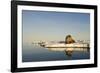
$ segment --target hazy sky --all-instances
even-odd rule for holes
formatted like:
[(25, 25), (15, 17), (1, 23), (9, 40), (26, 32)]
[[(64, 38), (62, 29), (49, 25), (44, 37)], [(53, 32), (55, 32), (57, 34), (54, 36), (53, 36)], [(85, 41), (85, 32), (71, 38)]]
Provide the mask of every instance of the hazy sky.
[(35, 11), (23, 10), (22, 12), (22, 16), (23, 32), (23, 42), (41, 41), (58, 41), (63, 40), (61, 41), (65, 40), (66, 35), (70, 34), (72, 35), (74, 39), (79, 40), (89, 40), (90, 38), (90, 14), (86, 13), (79, 13), (63, 12), (52, 12), (48, 11), (50, 12), (46, 11)]

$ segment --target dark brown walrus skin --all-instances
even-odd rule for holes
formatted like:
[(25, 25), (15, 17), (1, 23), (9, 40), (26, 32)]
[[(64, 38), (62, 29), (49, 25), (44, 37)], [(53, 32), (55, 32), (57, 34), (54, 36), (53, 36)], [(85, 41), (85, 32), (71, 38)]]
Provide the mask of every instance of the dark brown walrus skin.
[(71, 35), (67, 35), (65, 39), (65, 44), (68, 44), (75, 43), (75, 41), (72, 37)]

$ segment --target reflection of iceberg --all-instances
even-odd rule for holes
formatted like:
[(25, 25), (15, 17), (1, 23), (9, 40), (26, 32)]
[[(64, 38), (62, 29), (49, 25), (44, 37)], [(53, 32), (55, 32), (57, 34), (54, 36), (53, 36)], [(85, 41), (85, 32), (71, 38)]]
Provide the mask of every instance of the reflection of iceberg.
[(83, 53), (84, 51), (84, 53), (89, 52), (90, 49), (88, 48), (45, 48), (51, 51), (54, 51), (59, 52), (63, 51), (67, 57), (67, 59), (72, 59), (73, 53), (76, 54), (73, 52), (78, 52), (79, 54), (79, 52)]
[(74, 43), (70, 44), (60, 43), (49, 43), (51, 44), (47, 43), (48, 44), (44, 43), (42, 43), (39, 45), (47, 48), (85, 48), (89, 47), (89, 44), (87, 43)]

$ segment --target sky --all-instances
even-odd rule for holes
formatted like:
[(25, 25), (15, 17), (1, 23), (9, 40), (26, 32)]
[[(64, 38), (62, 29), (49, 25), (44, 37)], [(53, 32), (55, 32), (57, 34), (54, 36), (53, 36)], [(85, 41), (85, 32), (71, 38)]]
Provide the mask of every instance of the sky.
[(75, 40), (90, 40), (90, 14), (88, 13), (83, 13), (67, 12), (59, 12), (45, 11), (41, 11), (27, 10), (23, 10), (22, 13), (22, 26), (23, 26), (22, 28), (23, 32), (22, 30), (23, 34), (23, 42), (27, 42), (40, 41), (64, 41), (66, 36), (70, 34)]

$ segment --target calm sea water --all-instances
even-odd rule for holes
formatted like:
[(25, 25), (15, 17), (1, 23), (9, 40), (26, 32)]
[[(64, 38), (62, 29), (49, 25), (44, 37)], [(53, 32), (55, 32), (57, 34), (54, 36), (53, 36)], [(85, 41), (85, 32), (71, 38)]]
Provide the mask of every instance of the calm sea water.
[(23, 44), (22, 55), (22, 61), (25, 62), (34, 62), (45, 61), (49, 61), (64, 60), (75, 60), (86, 59), (90, 59), (90, 53), (89, 49), (85, 48), (83, 49), (85, 50), (77, 51), (72, 50), (74, 51), (54, 51), (50, 50), (47, 48), (45, 48), (31, 44)]

